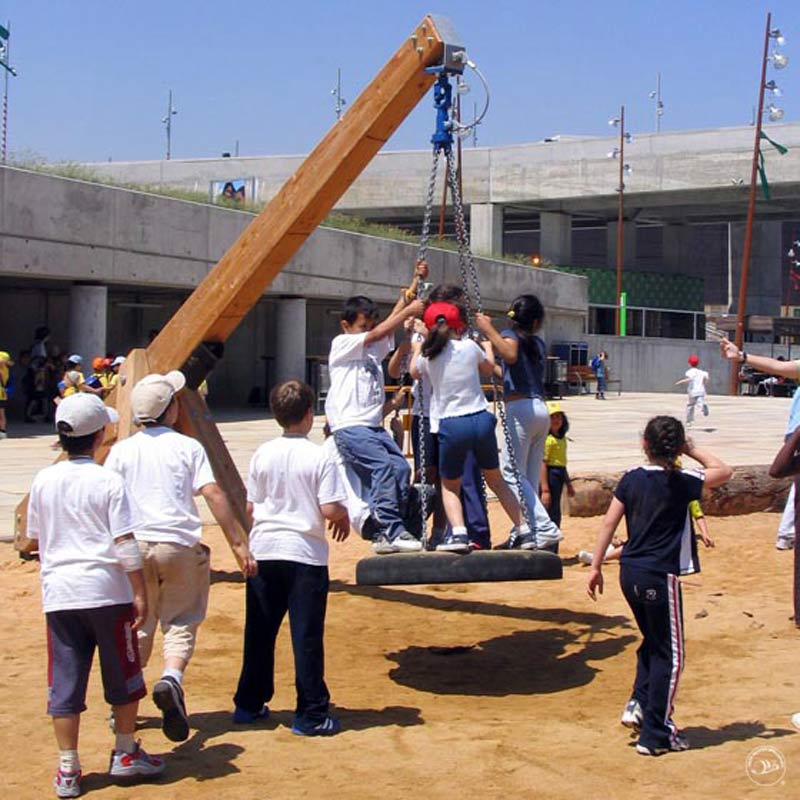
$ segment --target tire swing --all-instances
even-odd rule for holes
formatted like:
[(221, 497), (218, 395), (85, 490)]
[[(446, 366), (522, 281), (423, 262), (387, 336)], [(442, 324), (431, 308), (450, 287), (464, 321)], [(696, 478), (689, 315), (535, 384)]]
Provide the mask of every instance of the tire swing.
[[(423, 550), (419, 553), (399, 553), (369, 557), (358, 561), (356, 568), (356, 584), (361, 585), (402, 585), (547, 580), (562, 579), (562, 561), (555, 553), (542, 550), (477, 550), (464, 554)], [(452, 88), (448, 74), (460, 74), (463, 70), (450, 70), (443, 66), (428, 69), (439, 75), (434, 87), (434, 105), (436, 109), (436, 130), (432, 137), (433, 159), (427, 195), (418, 260), (426, 256), (439, 156), (444, 153), (446, 165), (446, 181), (453, 203), (460, 269), (469, 322), (471, 330), (475, 312), (482, 312), (482, 306), (477, 271), (469, 245), (459, 184), (453, 151), (453, 132), (460, 136), (467, 135), (483, 118), (488, 107), (488, 89), (481, 73), (470, 60), (465, 63), (479, 75), (486, 91), (486, 102), (482, 113), (470, 125), (463, 125), (452, 115)], [(530, 526), (531, 514), (521, 490), (520, 474), (515, 460), (503, 402), (498, 393), (500, 389), (493, 378), (497, 406), (524, 516)], [(427, 544), (427, 525), (429, 488), (426, 484), (425, 433), (422, 429), (420, 439), (422, 533), (423, 543)], [(421, 403), (421, 387), (418, 398)]]

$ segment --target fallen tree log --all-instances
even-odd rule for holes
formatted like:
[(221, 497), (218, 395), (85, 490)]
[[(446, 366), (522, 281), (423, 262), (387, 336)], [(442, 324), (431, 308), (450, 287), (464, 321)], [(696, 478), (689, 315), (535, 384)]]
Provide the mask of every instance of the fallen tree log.
[[(724, 485), (704, 493), (702, 504), (704, 512), (711, 516), (732, 516), (764, 511), (782, 512), (792, 479), (774, 479), (769, 476), (767, 465), (733, 467), (733, 477)], [(623, 472), (615, 473), (590, 473), (573, 479), (576, 496), (569, 499), (569, 512), (571, 516), (583, 517), (604, 515), (610, 503), (614, 489)]]

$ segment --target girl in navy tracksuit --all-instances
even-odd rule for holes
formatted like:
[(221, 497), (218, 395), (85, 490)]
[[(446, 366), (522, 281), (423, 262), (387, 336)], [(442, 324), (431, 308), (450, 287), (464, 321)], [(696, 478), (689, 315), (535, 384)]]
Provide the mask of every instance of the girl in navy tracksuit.
[[(699, 500), (704, 483), (710, 488), (720, 485), (730, 477), (731, 469), (711, 453), (697, 448), (687, 439), (681, 421), (667, 416), (657, 416), (648, 421), (642, 444), (649, 464), (627, 471), (618, 484), (597, 538), (587, 590), (594, 600), (596, 590), (603, 592), (602, 563), (606, 550), (621, 519), (625, 516), (629, 539), (621, 555), (620, 581), (622, 590), (643, 635), (643, 641), (637, 652), (637, 667), (633, 693), (622, 716), (622, 724), (641, 731), (636, 751), (647, 756), (688, 749), (689, 744), (679, 733), (672, 719), (675, 696), (684, 661), (683, 618), (679, 575), (700, 571), (687, 505), (692, 501)], [(674, 464), (682, 453), (699, 462), (706, 470), (681, 469)]]

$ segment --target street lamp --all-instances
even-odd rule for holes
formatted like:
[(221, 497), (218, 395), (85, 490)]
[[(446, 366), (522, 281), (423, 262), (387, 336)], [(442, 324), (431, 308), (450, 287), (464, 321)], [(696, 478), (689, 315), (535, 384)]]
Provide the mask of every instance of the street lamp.
[(607, 120), (610, 126), (619, 127), (619, 145), (606, 155), (610, 158), (619, 158), (618, 203), (618, 218), (616, 264), (615, 330), (615, 334), (619, 336), (621, 332), (621, 308), (623, 287), (622, 282), (622, 277), (624, 250), (624, 176), (632, 172), (630, 165), (625, 163), (624, 156), (624, 148), (626, 143), (632, 143), (633, 137), (625, 131), (625, 109), (624, 105), (620, 107), (620, 115)]
[(0, 26), (0, 65), (4, 70), (4, 89), (2, 111), (2, 133), (0, 147), (3, 165), (7, 162), (8, 107), (9, 87), (9, 76), (16, 77), (18, 73), (15, 68), (11, 66), (9, 62), (10, 56), (10, 21), (5, 27)]
[(664, 113), (664, 104), (661, 98), (661, 73), (657, 72), (657, 85), (656, 90), (649, 92), (649, 98), (655, 101), (656, 133), (660, 133), (661, 118)]
[[(784, 69), (788, 63), (788, 57), (774, 49), (770, 55), (769, 50), (771, 39), (777, 48), (785, 44), (785, 38), (777, 28), (771, 28), (771, 13), (767, 13), (758, 95), (758, 110), (755, 117), (755, 136), (744, 242), (735, 334), (735, 344), (741, 351), (744, 339), (744, 319), (745, 315), (756, 198), (756, 189), (760, 155), (760, 149), (764, 112), (764, 99), (765, 91), (769, 91), (776, 97), (778, 88), (774, 80), (766, 81), (767, 64), (771, 64), (775, 70)], [(736, 361), (731, 363), (730, 392), (733, 396), (738, 394), (738, 375), (739, 367)], [(771, 121), (777, 121), (783, 118), (784, 111), (770, 102), (767, 112)]]
[(337, 68), (337, 84), (335, 88), (330, 90), (330, 94), (335, 97), (335, 112), (338, 122), (344, 110), (344, 106), (347, 104), (347, 100), (343, 98), (341, 88), (341, 68)]
[(172, 116), (176, 115), (179, 112), (173, 107), (172, 90), (169, 90), (167, 114), (161, 120), (165, 126), (166, 132), (166, 160), (170, 160), (171, 156), (171, 138)]

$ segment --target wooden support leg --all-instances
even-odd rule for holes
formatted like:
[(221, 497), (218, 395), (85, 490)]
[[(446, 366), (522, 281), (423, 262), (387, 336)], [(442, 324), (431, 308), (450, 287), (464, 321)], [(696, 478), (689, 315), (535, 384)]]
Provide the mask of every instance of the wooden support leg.
[(249, 532), (249, 522), (246, 511), (246, 489), (243, 481), (205, 402), (196, 390), (186, 388), (179, 396), (180, 408), (179, 417), (175, 427), (180, 432), (194, 437), (204, 446), (210, 461), (217, 483), (227, 497), (232, 509), (242, 537), (246, 542)]

